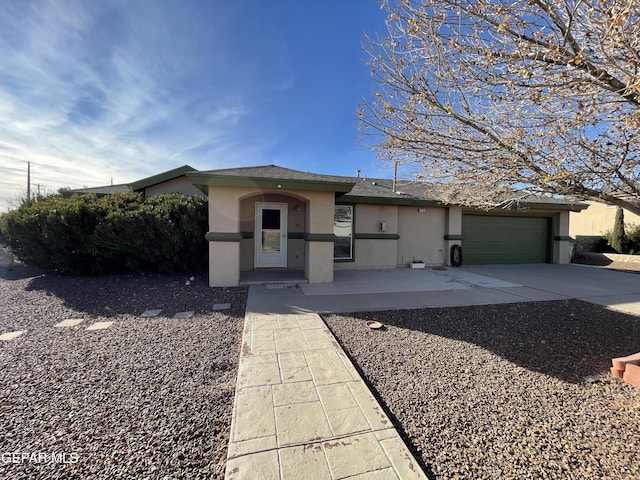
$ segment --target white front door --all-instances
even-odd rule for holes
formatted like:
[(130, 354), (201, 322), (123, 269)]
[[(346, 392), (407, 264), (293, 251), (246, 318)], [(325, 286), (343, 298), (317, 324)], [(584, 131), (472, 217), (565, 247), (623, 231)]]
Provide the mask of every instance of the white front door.
[(266, 268), (287, 267), (287, 204), (281, 203), (274, 203), (256, 202), (256, 220), (254, 242), (255, 240), (255, 268)]

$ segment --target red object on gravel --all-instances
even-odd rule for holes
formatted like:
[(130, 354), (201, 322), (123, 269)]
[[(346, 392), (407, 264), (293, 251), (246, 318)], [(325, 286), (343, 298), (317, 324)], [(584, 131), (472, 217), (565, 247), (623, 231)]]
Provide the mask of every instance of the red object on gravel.
[(640, 366), (633, 364), (628, 364), (625, 370), (623, 380), (635, 387), (640, 388)]
[(612, 363), (611, 374), (615, 377), (619, 378), (636, 387), (640, 388), (640, 352), (635, 354), (624, 357), (621, 357), (612, 359)]

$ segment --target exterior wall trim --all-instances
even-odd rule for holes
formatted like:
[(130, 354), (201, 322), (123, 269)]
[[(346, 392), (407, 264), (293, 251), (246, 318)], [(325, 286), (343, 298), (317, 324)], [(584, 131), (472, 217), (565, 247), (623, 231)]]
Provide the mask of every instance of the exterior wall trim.
[(391, 233), (387, 234), (383, 233), (355, 233), (355, 240), (399, 240), (401, 235)]
[(334, 242), (336, 238), (334, 234), (312, 233), (304, 233), (303, 237), (305, 241), (312, 242)]
[(197, 172), (192, 172), (188, 176), (192, 183), (199, 185), (233, 187), (249, 187), (261, 189), (275, 189), (276, 191), (295, 190), (326, 191), (345, 193), (351, 191), (355, 184), (354, 183), (313, 180), (297, 180), (282, 178), (254, 177), (244, 177), (225, 175), (220, 175)]
[(206, 232), (205, 239), (210, 242), (240, 242), (244, 238), (242, 233), (228, 232)]

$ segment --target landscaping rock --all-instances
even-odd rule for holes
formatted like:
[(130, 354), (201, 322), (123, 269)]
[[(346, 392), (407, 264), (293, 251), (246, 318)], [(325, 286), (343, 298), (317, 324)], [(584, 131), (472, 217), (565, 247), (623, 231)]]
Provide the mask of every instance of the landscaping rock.
[[(65, 277), (37, 274), (7, 275), (7, 270), (0, 270), (0, 331), (28, 330), (20, 337), (0, 344), (0, 454), (18, 454), (0, 461), (0, 479), (16, 480), (40, 478), (55, 479), (130, 479), (134, 478), (223, 479), (229, 435), (247, 290), (243, 288), (214, 289), (207, 286), (206, 274), (187, 288), (181, 275), (81, 277)], [(177, 322), (158, 317), (140, 318), (140, 313), (152, 305), (170, 316), (180, 312), (195, 311), (189, 321)], [(84, 318), (82, 323), (62, 329), (54, 326), (69, 318)], [(97, 322), (114, 322), (107, 330), (85, 331), (86, 327)], [(223, 312), (212, 312), (211, 304), (231, 302), (232, 308)]]
[[(639, 350), (640, 318), (575, 300), (486, 306), (377, 312), (325, 316), (325, 320), (347, 352), (356, 362), (370, 385), (431, 477), (441, 479), (547, 479), (606, 478), (611, 480), (640, 478), (640, 464), (636, 453), (640, 450), (640, 390), (610, 376), (611, 359)], [(365, 321), (379, 321), (385, 324), (386, 331), (370, 331)], [(592, 375), (599, 380), (590, 384), (583, 379)]]

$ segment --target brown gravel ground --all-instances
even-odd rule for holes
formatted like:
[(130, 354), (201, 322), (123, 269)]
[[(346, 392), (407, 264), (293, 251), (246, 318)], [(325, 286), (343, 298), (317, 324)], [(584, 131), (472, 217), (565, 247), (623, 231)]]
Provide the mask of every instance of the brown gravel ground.
[[(189, 287), (184, 284), (191, 275), (76, 277), (44, 275), (35, 270), (14, 264), (0, 269), (0, 332), (26, 329), (27, 333), (14, 340), (0, 342), (0, 479), (223, 479), (247, 290), (243, 288), (213, 289), (207, 286), (206, 275), (198, 275)], [(57, 328), (52, 325), (68, 318), (84, 318), (82, 325), (70, 328)], [(109, 329), (91, 332), (84, 329), (96, 321), (116, 321)], [(141, 320), (139, 316), (145, 309), (163, 309), (162, 317)], [(170, 319), (176, 312), (195, 310), (193, 318), (183, 320)], [(231, 302), (231, 310), (213, 312), (213, 304)]]
[[(640, 351), (640, 318), (576, 300), (486, 306), (377, 312), (325, 316), (325, 320), (380, 399), (431, 477), (439, 479), (640, 479), (640, 390), (608, 375), (611, 358)], [(382, 331), (371, 331), (365, 325), (365, 320), (379, 320), (387, 326)], [(594, 374), (599, 381), (590, 384), (582, 377)]]

